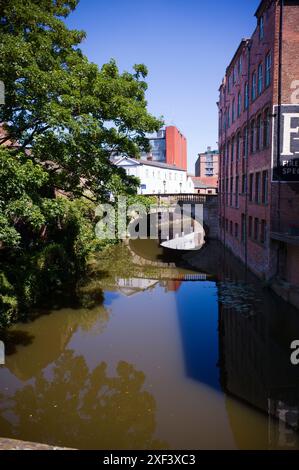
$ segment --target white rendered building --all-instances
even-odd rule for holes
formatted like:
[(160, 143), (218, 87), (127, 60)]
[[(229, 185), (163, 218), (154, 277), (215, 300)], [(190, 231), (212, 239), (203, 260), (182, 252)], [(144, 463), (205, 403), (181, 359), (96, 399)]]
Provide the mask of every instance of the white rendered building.
[(146, 195), (153, 194), (159, 194), (194, 193), (194, 184), (192, 178), (188, 176), (186, 171), (175, 166), (155, 161), (142, 160), (138, 160), (128, 157), (120, 157), (115, 163), (115, 165), (124, 168), (128, 175), (138, 177), (140, 180), (140, 187), (137, 193)]

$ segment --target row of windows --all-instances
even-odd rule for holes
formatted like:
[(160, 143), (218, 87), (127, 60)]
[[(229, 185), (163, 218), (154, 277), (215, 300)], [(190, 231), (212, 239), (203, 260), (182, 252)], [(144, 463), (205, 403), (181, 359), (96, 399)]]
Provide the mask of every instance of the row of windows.
[[(152, 170), (146, 169), (145, 172), (145, 177), (148, 178), (153, 178), (157, 177), (159, 179), (163, 178), (170, 181), (173, 179), (175, 181), (179, 180), (183, 182), (183, 174), (181, 171), (180, 175), (176, 173), (164, 172), (164, 176), (163, 171), (159, 170)], [(127, 169), (126, 171), (128, 175), (134, 175), (134, 169), (131, 173), (131, 169)]]
[[(260, 243), (265, 244), (267, 237), (267, 223), (265, 219), (260, 219), (256, 217), (248, 216), (248, 237), (253, 240)], [(234, 238), (239, 238), (239, 224), (227, 219), (228, 218), (222, 218), (222, 226), (230, 235), (236, 237)], [(241, 241), (244, 242), (246, 233), (246, 217), (244, 213), (242, 214), (241, 233)]]
[[(261, 62), (258, 66), (257, 70), (252, 73), (251, 80), (251, 101), (253, 102), (262, 94), (264, 90), (270, 86), (271, 82), (272, 58), (271, 50), (266, 56), (265, 63)], [(233, 98), (232, 105), (229, 105), (227, 110), (224, 116), (220, 110), (220, 124), (219, 122), (220, 131), (223, 132), (228, 128), (235, 122), (236, 118), (241, 116), (242, 112), (247, 110), (249, 106), (249, 85), (247, 81), (244, 85), (243, 98), (240, 90), (238, 94), (237, 99)]]
[[(265, 170), (261, 172), (251, 173), (249, 176), (249, 186), (248, 191), (249, 197), (249, 201), (258, 204), (264, 204), (264, 205), (268, 203), (268, 187), (269, 179), (268, 170)], [(224, 188), (224, 182), (223, 178), (220, 182), (220, 189), (224, 199), (227, 206), (239, 208), (239, 203), (240, 187), (239, 176), (234, 177), (226, 178)], [(246, 174), (242, 174), (241, 191), (242, 195), (246, 194), (247, 188), (247, 179)]]
[[(259, 113), (257, 117), (252, 119), (249, 126), (245, 126), (242, 131), (237, 131), (236, 135), (231, 138), (227, 143), (226, 148), (222, 149), (222, 153), (226, 157), (222, 159), (223, 168), (228, 163), (229, 157), (232, 163), (236, 157), (238, 161), (242, 156), (246, 159), (247, 152), (251, 154), (264, 150), (270, 146), (270, 111), (268, 107), (263, 113)], [(248, 132), (249, 134), (249, 142), (248, 139)]]
[(268, 204), (268, 184), (269, 178), (267, 170), (261, 172), (251, 173), (249, 176), (249, 201), (258, 204)]
[[(234, 66), (234, 67), (228, 78), (228, 92), (230, 92), (232, 88), (232, 86), (236, 83), (237, 79), (237, 77), (241, 75), (243, 70), (243, 59), (242, 55), (240, 55)], [(265, 19), (263, 14), (258, 20), (259, 34), (259, 40), (260, 42), (264, 39), (265, 35)], [(222, 100), (223, 96), (222, 97), (222, 93), (220, 99)]]
[(237, 77), (241, 75), (243, 70), (243, 61), (242, 56), (241, 54), (233, 69), (228, 78), (228, 92), (230, 92), (232, 88), (232, 86), (236, 83), (237, 79)]

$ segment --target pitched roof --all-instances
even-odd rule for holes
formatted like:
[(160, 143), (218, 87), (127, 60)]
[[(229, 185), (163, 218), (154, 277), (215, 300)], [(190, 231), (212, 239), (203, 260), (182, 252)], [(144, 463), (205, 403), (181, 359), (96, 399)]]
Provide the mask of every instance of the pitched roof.
[(113, 164), (117, 165), (121, 163), (124, 160), (130, 161), (135, 163), (135, 164), (148, 166), (157, 167), (163, 169), (167, 169), (186, 172), (184, 171), (187, 171), (174, 165), (172, 165), (161, 162), (150, 160), (140, 159), (138, 160), (130, 157), (124, 156), (125, 157), (120, 157), (120, 159), (114, 162), (116, 163)]

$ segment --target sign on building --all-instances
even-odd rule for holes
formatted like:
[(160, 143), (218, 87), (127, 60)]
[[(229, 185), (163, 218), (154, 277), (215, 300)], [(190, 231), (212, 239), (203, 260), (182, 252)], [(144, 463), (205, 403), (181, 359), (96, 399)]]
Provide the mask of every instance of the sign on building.
[[(282, 105), (280, 115), (280, 139), (278, 138), (279, 126), (279, 113), (278, 106), (274, 106), (273, 111), (273, 134), (272, 157), (272, 181), (275, 182), (279, 181), (286, 182), (299, 182), (299, 105)], [(280, 147), (278, 151), (278, 146)]]

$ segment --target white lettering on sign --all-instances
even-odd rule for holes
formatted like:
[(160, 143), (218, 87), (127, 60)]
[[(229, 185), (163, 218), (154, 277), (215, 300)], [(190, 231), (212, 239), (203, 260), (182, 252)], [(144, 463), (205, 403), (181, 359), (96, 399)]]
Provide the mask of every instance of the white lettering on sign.
[[(294, 127), (292, 127), (292, 119), (297, 118), (299, 123), (299, 113), (283, 113), (284, 119), (283, 140), (283, 149), (282, 154), (285, 156), (293, 156), (294, 154), (291, 150), (291, 146), (292, 140), (299, 140), (299, 125)], [(297, 139), (296, 137), (295, 139), (294, 135), (298, 135)], [(299, 152), (295, 152), (295, 153), (299, 153)]]

